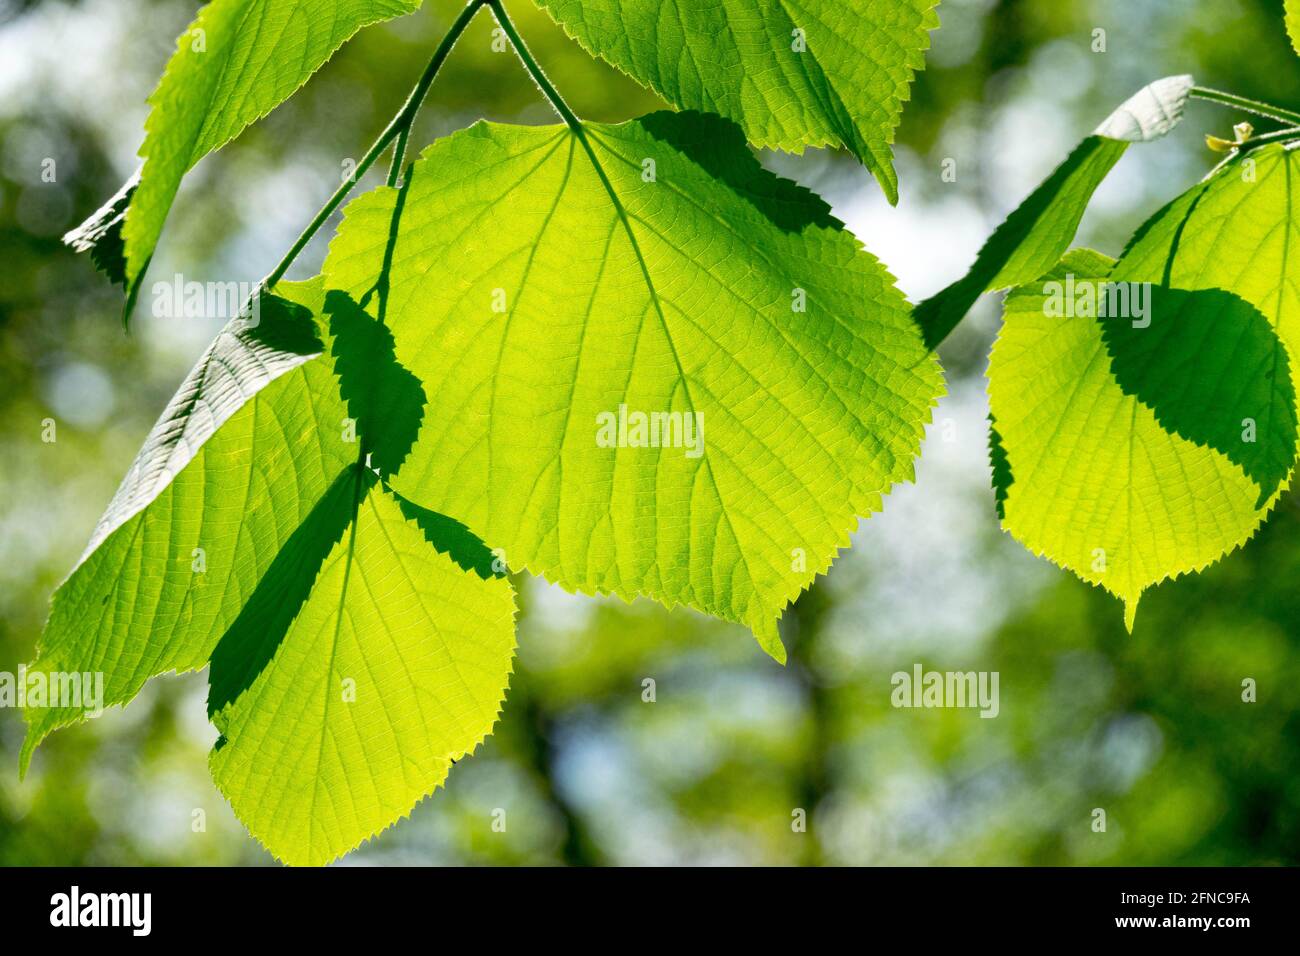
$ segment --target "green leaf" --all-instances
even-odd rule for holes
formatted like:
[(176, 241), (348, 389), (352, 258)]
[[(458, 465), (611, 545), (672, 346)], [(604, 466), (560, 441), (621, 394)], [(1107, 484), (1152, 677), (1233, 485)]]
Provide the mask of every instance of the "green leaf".
[(922, 69), (930, 31), (938, 28), (937, 0), (719, 0), (703, 3), (692, 0), (538, 0), (572, 38), (594, 55), (599, 56), (680, 108), (715, 112), (738, 123), (753, 145), (799, 151), (808, 146), (844, 146), (872, 171), (892, 203), (897, 203), (897, 181), (890, 148), (914, 74)]
[(1285, 7), (1285, 19), (1287, 31), (1294, 49), (1300, 55), (1300, 0), (1286, 0)]
[[(126, 703), (153, 675), (201, 668), (279, 549), (343, 467), (356, 459), (356, 446), (339, 441), (344, 410), (328, 365), (311, 360), (322, 349), (307, 307), (264, 294), (259, 325), (233, 320), (206, 351), (159, 419), (94, 532), (82, 559), (53, 595), (51, 613), (31, 669), (46, 672), (104, 672), (104, 706)], [(29, 727), (20, 760), (24, 770), (38, 742), (54, 729), (85, 717), (81, 707), (26, 708)], [(318, 282), (297, 286), (281, 284), (279, 292), (309, 302), (320, 295)]]
[[(1290, 398), (1289, 421), (1259, 427), (1281, 427), (1295, 450), (1294, 394), (1287, 374), (1268, 381), (1267, 389), (1254, 379), (1265, 351), (1242, 343), (1269, 326), (1240, 299), (1225, 305), (1225, 293), (1157, 290), (1147, 320), (1089, 314), (1081, 303), (1104, 294), (1102, 283), (1132, 275), (1131, 267), (1089, 250), (1069, 253), (1041, 286), (1034, 282), (1007, 297), (1004, 324), (991, 355), (988, 375), (997, 489), (1005, 528), (1024, 545), (1124, 600), (1130, 629), (1142, 591), (1162, 580), (1202, 568), (1245, 542), (1259, 525), (1277, 492), (1261, 502), (1261, 486), (1231, 455), (1215, 447), (1235, 419), (1238, 445), (1244, 436), (1242, 419)], [(1169, 385), (1175, 372), (1185, 378), (1181, 386), (1160, 393), (1158, 405), (1148, 404), (1157, 387)], [(1060, 304), (1074, 300), (1079, 311), (1061, 317)], [(1287, 360), (1275, 339), (1269, 359)], [(1194, 422), (1190, 437), (1179, 432)], [(1209, 421), (1197, 421), (1208, 406)]]
[(504, 697), (514, 651), (514, 593), (505, 578), (483, 580), (434, 548), (392, 495), (375, 486), (373, 473), (358, 466), (347, 469), (302, 528), (305, 535), (286, 550), (288, 569), (268, 575), (212, 657), (210, 711), (222, 735), (210, 757), (212, 776), (250, 832), (286, 863), (316, 865), (327, 863), (409, 813), (412, 807), (444, 781), (453, 761), (474, 750), (491, 731)]
[[(361, 297), (389, 256), (387, 315), (399, 360), (422, 380), (429, 400), (420, 437), (392, 484), (412, 501), (458, 519), (504, 552), (508, 565), (537, 572), (571, 590), (679, 602), (752, 628), (765, 650), (784, 657), (774, 622), (784, 606), (825, 569), (863, 516), (875, 511), (894, 482), (911, 479), (924, 425), (942, 387), (937, 363), (926, 353), (893, 280), (811, 193), (760, 168), (735, 125), (702, 113), (658, 113), (616, 126), (522, 128), (479, 123), (431, 146), (407, 175), (405, 206), (394, 225), (395, 190), (382, 188), (351, 203), (325, 263), (328, 285)], [(671, 414), (655, 448), (632, 415)]]
[(916, 320), (924, 331), (926, 346), (934, 348), (952, 331), (983, 293), (1028, 283), (1053, 269), (1072, 241), (1094, 192), (1133, 142), (1148, 142), (1164, 136), (1179, 122), (1194, 83), (1192, 76), (1173, 76), (1149, 84), (1118, 108), (1002, 223), (985, 244), (967, 275), (916, 307)]
[(150, 97), (151, 112), (146, 123), (146, 138), (139, 152), (145, 163), (125, 221), (125, 277), (129, 291), (134, 293), (156, 245), (184, 174), (208, 153), (218, 149), (294, 93), (347, 39), (363, 26), (409, 13), (419, 7), (420, 0), (216, 0), (201, 9), (194, 23), (183, 33), (156, 91)]

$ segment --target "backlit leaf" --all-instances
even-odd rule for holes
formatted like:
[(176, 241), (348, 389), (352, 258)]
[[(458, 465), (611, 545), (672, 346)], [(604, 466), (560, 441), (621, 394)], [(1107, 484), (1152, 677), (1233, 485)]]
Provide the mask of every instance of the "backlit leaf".
[[(155, 675), (201, 668), (282, 545), (341, 470), (356, 457), (356, 446), (341, 442), (341, 420), (348, 414), (336, 395), (329, 366), (312, 360), (322, 347), (307, 309), (282, 298), (264, 297), (260, 324), (253, 328), (236, 318), (216, 339), (187, 378), (152, 431), (100, 521), (81, 560), (53, 596), (50, 616), (31, 669), (47, 672), (104, 672), (104, 705), (125, 704)], [(24, 769), (40, 740), (54, 729), (83, 718), (84, 710), (70, 707), (28, 708), (25, 712), (29, 727), (21, 758)], [(314, 289), (283, 284), (280, 293), (310, 299)]]
[[(862, 516), (875, 511), (894, 482), (911, 479), (922, 430), (941, 388), (938, 366), (926, 353), (893, 281), (814, 195), (761, 169), (735, 126), (708, 115), (659, 113), (616, 126), (588, 124), (581, 138), (565, 127), (523, 128), (480, 123), (433, 145), (412, 168), (394, 234), (395, 190), (378, 190), (351, 203), (325, 264), (328, 285), (359, 297), (371, 288), (384, 256), (391, 254), (387, 315), (399, 361), (422, 380), (429, 402), (419, 439), (392, 484), (409, 499), (460, 520), (503, 553), (511, 568), (531, 570), (574, 590), (681, 603), (750, 627), (766, 650), (782, 658), (775, 622), (783, 607), (826, 568)], [(662, 415), (659, 447), (650, 446), (650, 415)]]
[(401, 818), (444, 781), (453, 761), (474, 750), (493, 728), (505, 693), (514, 651), (514, 594), (505, 578), (482, 578), (439, 551), (367, 469), (348, 468), (303, 527), (303, 539), (284, 551), (285, 569), (269, 575), (213, 654), (209, 711), (222, 734), (210, 759), (214, 779), (250, 832), (286, 863), (317, 865), (333, 860)]
[[(1288, 377), (1256, 383), (1261, 358), (1287, 360), (1275, 338), (1271, 353), (1261, 345), (1244, 349), (1242, 326), (1249, 324), (1267, 343), (1268, 325), (1247, 302), (1225, 302), (1223, 293), (1184, 292), (1172, 302), (1157, 288), (1147, 316), (1098, 315), (1082, 304), (1108, 294), (1104, 282), (1118, 280), (1126, 266), (1092, 251), (1070, 252), (1045, 280), (1014, 291), (1006, 300), (1004, 324), (991, 355), (988, 376), (994, 430), (995, 476), (1004, 527), (1025, 546), (1123, 599), (1130, 628), (1141, 592), (1164, 579), (1202, 568), (1245, 542), (1264, 518), (1271, 497), (1233, 456), (1213, 446), (1229, 441), (1227, 425), (1260, 407), (1291, 405), (1284, 431), (1295, 453), (1294, 395)], [(1167, 381), (1174, 369), (1186, 379), (1181, 387), (1162, 392), (1153, 408), (1150, 381)], [(1208, 395), (1230, 404), (1205, 422), (1194, 417)], [(1167, 352), (1144, 351), (1143, 336), (1158, 336)], [(1244, 436), (1239, 424), (1234, 438), (1240, 444)], [(1217, 337), (1205, 342), (1206, 327)]]

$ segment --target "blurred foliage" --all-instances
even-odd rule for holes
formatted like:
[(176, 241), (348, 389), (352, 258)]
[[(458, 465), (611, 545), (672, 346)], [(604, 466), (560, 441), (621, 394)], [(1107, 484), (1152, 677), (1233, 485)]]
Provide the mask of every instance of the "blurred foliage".
[[(1300, 504), (1292, 493), (1249, 546), (1202, 574), (1162, 585), (1146, 598), (1129, 637), (1117, 602), (1028, 556), (997, 529), (984, 445), (981, 372), (998, 313), (991, 300), (944, 347), (953, 393), (938, 411), (916, 487), (897, 491), (832, 572), (785, 617), (791, 665), (776, 667), (743, 631), (682, 611), (578, 598), (524, 580), (519, 663), (498, 732), (407, 820), (347, 859), (352, 863), (777, 863), (1300, 864)], [(50, 592), (71, 566), (150, 424), (218, 323), (144, 316), (129, 336), (118, 324), (118, 292), (57, 241), (133, 172), (147, 95), (196, 4), (177, 0), (0, 1), (0, 672), (31, 658)], [(964, 271), (980, 239), (1116, 104), (1153, 77), (1179, 72), (1244, 95), (1300, 107), (1300, 67), (1282, 31), (1281, 0), (1071, 0), (944, 0), (942, 28), (899, 132), (903, 203), (887, 211), (865, 173), (840, 155), (765, 156), (770, 165), (826, 193), (864, 242), (902, 275), (917, 271), (936, 289)], [(22, 784), (15, 773), (21, 714), (0, 710), (0, 864), (210, 864), (271, 862), (236, 822), (207, 777), (206, 675), (159, 678), (130, 707), (50, 738)], [(175, 208), (149, 280), (186, 276), (255, 279), (275, 260), (400, 103), (458, 4), (431, 0), (419, 14), (364, 32), (286, 106), (194, 171)], [(1199, 104), (1171, 141), (1130, 151), (1085, 221), (1083, 240), (1113, 254), (1142, 220), (1211, 167), (1201, 136), (1227, 132), (1239, 116)], [(482, 15), (433, 89), (415, 143), (479, 119), (532, 123), (555, 121), (512, 55), (491, 51), (491, 21)], [(510, 9), (549, 74), (582, 117), (615, 121), (661, 107), (650, 94), (587, 56), (526, 1)], [(919, 663), (928, 669), (998, 671), (1002, 712), (893, 709), (890, 675)], [(306, 276), (324, 255), (325, 236), (294, 270)], [(945, 157), (958, 159), (956, 184), (938, 176)], [(1090, 52), (1096, 28), (1107, 30), (1107, 53)], [(1258, 702), (1242, 702), (1243, 679), (1257, 682)], [(1092, 831), (1094, 809), (1106, 810), (1107, 832)], [(56, 421), (57, 442), (41, 441), (44, 420)], [(46, 158), (56, 160), (56, 182), (41, 179)], [(791, 828), (802, 808), (808, 832)]]

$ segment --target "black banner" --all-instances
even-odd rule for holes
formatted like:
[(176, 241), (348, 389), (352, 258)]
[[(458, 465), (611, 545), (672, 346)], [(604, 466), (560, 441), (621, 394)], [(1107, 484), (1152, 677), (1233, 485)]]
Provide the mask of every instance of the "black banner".
[(624, 920), (631, 934), (675, 928), (694, 934), (706, 929), (737, 937), (766, 934), (776, 922), (816, 934), (839, 930), (859, 939), (920, 933), (926, 942), (969, 937), (980, 941), (1115, 938), (1168, 939), (1181, 945), (1196, 937), (1224, 944), (1262, 931), (1273, 935), (1293, 924), (1300, 878), (1294, 869), (968, 869), (698, 870), (438, 870), (335, 867), (323, 870), (255, 869), (24, 869), (0, 870), (0, 902), (7, 942), (33, 936), (79, 936), (77, 942), (154, 940), (238, 943), (273, 931), (307, 942), (374, 941), (390, 933), (416, 934), (433, 943), (444, 928), (481, 926), (495, 942), (501, 930), (567, 935), (579, 939), (599, 921)]

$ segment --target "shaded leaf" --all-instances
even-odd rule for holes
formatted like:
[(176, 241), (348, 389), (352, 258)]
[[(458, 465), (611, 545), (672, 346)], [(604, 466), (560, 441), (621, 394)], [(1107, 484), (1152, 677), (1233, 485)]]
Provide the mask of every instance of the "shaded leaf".
[[(514, 651), (514, 601), (510, 582), (469, 573), (435, 548), (367, 469), (352, 465), (318, 507), (320, 515), (303, 526), (307, 534), (279, 579), (269, 575), (213, 654), (209, 710), (222, 735), (209, 758), (213, 778), (249, 831), (280, 859), (293, 864), (327, 864), (401, 818), (445, 780), (452, 761), (473, 750), (491, 732), (505, 694)], [(290, 622), (279, 600), (288, 594), (299, 604)]]
[[(84, 556), (53, 596), (50, 617), (40, 641), (34, 671), (104, 672), (105, 705), (126, 703), (153, 675), (201, 668), (275, 556), (343, 467), (356, 458), (356, 446), (341, 442), (340, 424), (346, 413), (328, 366), (311, 360), (321, 348), (308, 309), (281, 297), (264, 296), (260, 323), (251, 329), (243, 319), (232, 320), (196, 365), (152, 431), (93, 534)], [(55, 728), (84, 718), (81, 708), (27, 708), (28, 732), (20, 759), (24, 769), (40, 740)], [(320, 295), (318, 283), (279, 286), (281, 294), (309, 301)]]
[[(331, 368), (313, 320), (327, 302), (320, 280), (276, 287), (285, 298), (264, 295), (260, 324), (232, 323), (193, 371), (150, 437), (78, 568), (57, 592), (34, 671), (103, 672), (105, 705), (126, 703), (151, 676), (211, 664), (209, 712), (223, 735), (210, 760), (215, 780), (249, 830), (280, 858), (295, 863), (326, 863), (399, 818), (443, 781), (453, 759), (473, 749), (493, 727), (510, 671), (514, 643), (512, 591), (483, 542), (454, 520), (407, 503), (379, 485), (379, 476), (356, 461), (367, 446), (380, 458), (394, 447), (383, 436), (402, 433), (381, 417), (412, 411), (389, 397), (421, 394), (419, 382), (394, 364), (385, 369), (384, 338), (347, 298), (332, 297), (334, 326), (361, 351), (353, 356), (332, 342), (343, 366), (365, 361), (375, 384)], [(85, 707), (28, 708), (22, 767), (47, 732), (85, 716)], [(370, 426), (371, 446), (349, 440), (340, 377)]]

